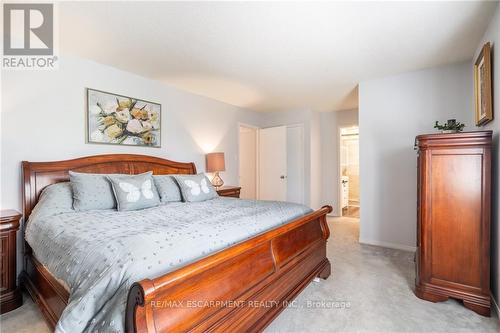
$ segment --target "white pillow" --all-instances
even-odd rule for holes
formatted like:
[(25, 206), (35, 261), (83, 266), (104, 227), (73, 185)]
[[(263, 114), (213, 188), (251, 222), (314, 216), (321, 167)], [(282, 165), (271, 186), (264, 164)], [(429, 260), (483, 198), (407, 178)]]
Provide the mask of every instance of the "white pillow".
[(126, 211), (142, 209), (153, 207), (159, 205), (160, 201), (158, 193), (152, 177), (152, 172), (142, 173), (144, 174), (132, 175), (109, 175), (108, 178), (111, 182), (117, 204), (117, 209), (120, 211)]
[(176, 180), (180, 188), (184, 201), (191, 202), (196, 202), (203, 201), (211, 199), (218, 197), (218, 195), (210, 181), (204, 174), (199, 174), (195, 175), (175, 175), (173, 176)]

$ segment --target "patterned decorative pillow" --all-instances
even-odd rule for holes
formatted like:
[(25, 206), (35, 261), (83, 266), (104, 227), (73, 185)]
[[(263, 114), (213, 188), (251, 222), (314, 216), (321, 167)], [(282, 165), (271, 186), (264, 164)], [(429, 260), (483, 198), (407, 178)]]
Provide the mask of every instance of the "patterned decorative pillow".
[(172, 175), (153, 175), (154, 182), (158, 191), (162, 203), (169, 202), (177, 202), (182, 201), (181, 193), (179, 187), (176, 182)]
[(203, 201), (219, 197), (213, 186), (207, 177), (203, 174), (198, 174), (196, 175), (175, 175), (173, 176), (177, 182), (180, 188), (184, 201), (191, 202), (196, 202)]
[(73, 212), (73, 195), (72, 188), (70, 182), (63, 182), (47, 186), (42, 192), (40, 196), (37, 204), (31, 213), (30, 218), (33, 216), (41, 216), (52, 215), (56, 214), (63, 213)]
[(116, 208), (116, 203), (111, 184), (107, 177), (109, 175), (103, 174), (80, 173), (69, 171), (70, 181), (73, 192), (73, 208), (77, 211), (81, 211), (103, 209), (111, 209)]
[(137, 175), (109, 175), (108, 178), (111, 182), (117, 203), (117, 207), (119, 211), (126, 211), (142, 209), (156, 206), (160, 204), (160, 200), (152, 175), (152, 171)]

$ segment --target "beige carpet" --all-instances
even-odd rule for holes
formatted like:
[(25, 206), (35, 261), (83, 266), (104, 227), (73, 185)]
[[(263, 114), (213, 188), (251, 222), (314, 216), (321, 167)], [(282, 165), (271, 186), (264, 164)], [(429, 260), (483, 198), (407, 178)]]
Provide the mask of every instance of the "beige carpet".
[[(413, 253), (358, 244), (358, 220), (349, 218), (336, 218), (330, 220), (332, 234), (328, 248), (328, 255), (332, 263), (332, 274), (328, 280), (312, 283), (298, 296), (297, 300), (276, 319), (265, 332), (401, 332), (500, 332), (500, 323), (497, 317), (487, 318), (478, 315), (466, 309), (458, 302), (454, 300), (435, 304), (418, 299), (413, 295), (414, 277)], [(36, 306), (27, 298), (22, 307), (0, 317), (1, 332), (17, 333), (22, 332), (49, 332)]]

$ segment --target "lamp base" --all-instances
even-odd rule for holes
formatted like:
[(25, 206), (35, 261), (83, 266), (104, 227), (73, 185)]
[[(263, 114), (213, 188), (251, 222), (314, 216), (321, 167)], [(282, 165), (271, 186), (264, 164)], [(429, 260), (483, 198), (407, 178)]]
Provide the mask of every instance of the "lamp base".
[(223, 181), (219, 175), (219, 172), (215, 172), (214, 176), (211, 181), (212, 185), (216, 188), (222, 187), (224, 183)]

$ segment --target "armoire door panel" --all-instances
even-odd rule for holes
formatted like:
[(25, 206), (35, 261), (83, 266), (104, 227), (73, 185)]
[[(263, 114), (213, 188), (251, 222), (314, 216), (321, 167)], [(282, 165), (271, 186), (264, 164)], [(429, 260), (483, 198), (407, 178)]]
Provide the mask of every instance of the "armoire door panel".
[[(462, 284), (479, 287), (481, 280), (479, 275), (481, 264), (480, 242), (481, 238), (481, 214), (481, 195), (482, 155), (445, 155), (432, 155), (431, 162), (431, 219), (430, 224), (431, 240), (432, 276), (442, 280), (452, 281)], [(464, 270), (464, 266), (469, 268)]]

